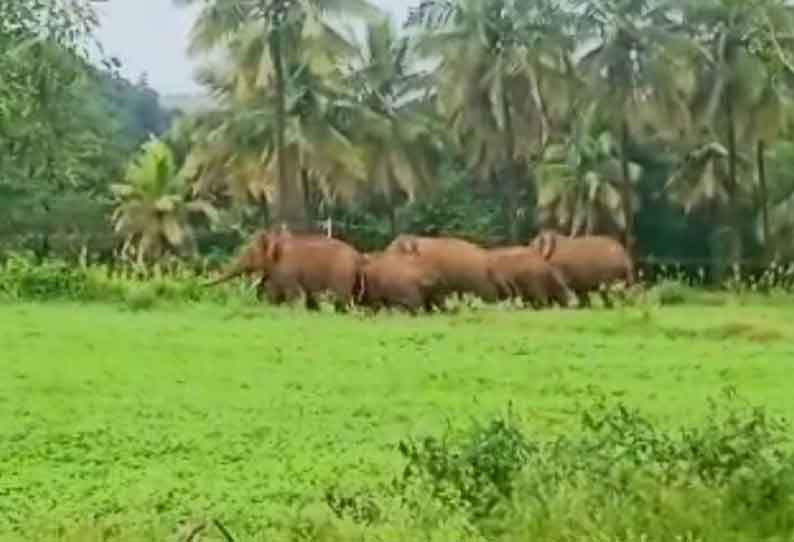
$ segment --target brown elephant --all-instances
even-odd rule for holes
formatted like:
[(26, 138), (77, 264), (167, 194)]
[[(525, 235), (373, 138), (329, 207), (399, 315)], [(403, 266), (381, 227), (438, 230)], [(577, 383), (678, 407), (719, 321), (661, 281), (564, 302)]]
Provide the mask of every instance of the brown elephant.
[(415, 315), (422, 307), (429, 313), (435, 308), (443, 308), (444, 294), (445, 292), (441, 273), (426, 262), (412, 254), (390, 251), (366, 254), (363, 270), (363, 286), (359, 291), (358, 303), (376, 310), (385, 307), (399, 307)]
[(510, 296), (531, 304), (535, 308), (547, 307), (556, 302), (560, 307), (566, 307), (571, 293), (561, 272), (547, 262), (539, 252), (531, 247), (519, 246), (496, 248), (489, 250), (492, 270), (504, 279), (510, 288)]
[(398, 235), (386, 249), (387, 251), (413, 255), (440, 273), (448, 293), (464, 294), (469, 293), (476, 295), (487, 302), (494, 302), (504, 297), (509, 288), (503, 280), (491, 270), (488, 251), (468, 241), (450, 237), (427, 237), (408, 235)]
[(319, 310), (317, 295), (329, 292), (333, 296), (337, 310), (343, 310), (356, 299), (357, 289), (362, 286), (361, 268), (364, 262), (362, 255), (355, 248), (340, 240), (316, 234), (294, 234), (286, 232), (266, 231), (257, 234), (242, 251), (236, 262), (219, 278), (208, 285), (219, 284), (244, 274), (261, 274), (261, 279), (258, 289), (259, 293), (265, 293), (270, 301), (275, 304), (294, 301), (302, 292), (306, 297), (306, 307), (310, 310)]
[(606, 236), (567, 237), (546, 229), (539, 233), (530, 244), (540, 252), (547, 261), (561, 272), (566, 282), (578, 299), (581, 306), (590, 306), (589, 293), (598, 289), (606, 307), (612, 306), (606, 287), (623, 280), (628, 287), (635, 282), (633, 261), (625, 249), (618, 241)]

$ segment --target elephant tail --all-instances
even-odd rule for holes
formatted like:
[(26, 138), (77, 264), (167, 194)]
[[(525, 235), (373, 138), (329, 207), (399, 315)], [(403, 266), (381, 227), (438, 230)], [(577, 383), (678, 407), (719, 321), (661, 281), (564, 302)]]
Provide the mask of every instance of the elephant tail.
[(625, 278), (627, 287), (633, 286), (636, 282), (636, 271), (634, 263), (632, 259), (629, 255), (626, 255), (625, 260), (625, 270), (626, 276)]
[(353, 299), (356, 304), (361, 304), (364, 299), (367, 287), (366, 282), (366, 275), (363, 269), (358, 268), (355, 273), (352, 291), (352, 295)]

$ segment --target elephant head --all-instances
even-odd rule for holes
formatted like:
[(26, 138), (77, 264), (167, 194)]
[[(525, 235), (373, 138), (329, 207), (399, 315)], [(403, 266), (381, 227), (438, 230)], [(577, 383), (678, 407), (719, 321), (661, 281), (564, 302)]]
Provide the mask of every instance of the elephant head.
[(405, 235), (400, 235), (396, 238), (395, 238), (389, 248), (397, 252), (400, 252), (406, 254), (419, 255), (419, 241), (415, 236)]
[(274, 266), (281, 258), (284, 237), (290, 237), (289, 233), (264, 231), (257, 234), (241, 252), (235, 263), (228, 268), (220, 277), (206, 284), (206, 286), (213, 286), (226, 282), (244, 274), (261, 273), (267, 278)]

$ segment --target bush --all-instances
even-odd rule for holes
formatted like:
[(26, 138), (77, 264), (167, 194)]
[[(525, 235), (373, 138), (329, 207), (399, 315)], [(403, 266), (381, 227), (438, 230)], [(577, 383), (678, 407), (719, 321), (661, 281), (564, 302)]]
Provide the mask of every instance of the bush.
[(417, 480), (429, 486), (430, 494), (448, 504), (460, 501), (470, 510), (474, 518), (487, 517), (501, 501), (511, 497), (516, 476), (526, 465), (531, 453), (536, 452), (512, 421), (508, 419), (495, 419), (486, 425), (475, 424), (458, 446), (429, 436), (417, 443), (413, 438), (399, 444), (399, 452), (408, 461), (401, 479), (397, 484), (400, 488)]
[(192, 302), (207, 301), (225, 303), (231, 300), (246, 302), (258, 302), (244, 281), (207, 289), (203, 284), (207, 279), (200, 271), (179, 263), (167, 268), (156, 267), (145, 269), (134, 266), (118, 266), (114, 268), (105, 265), (93, 264), (71, 265), (55, 259), (33, 264), (33, 258), (15, 254), (0, 265), (0, 299), (15, 301), (43, 301), (122, 302), (135, 309), (151, 308), (157, 300), (172, 302)]
[(32, 263), (32, 259), (21, 256), (11, 256), (0, 269), (0, 297), (17, 300), (35, 300), (68, 299), (75, 300), (120, 299), (118, 285), (105, 284), (99, 267), (89, 269), (69, 265), (62, 261), (54, 260), (38, 264)]
[(663, 430), (635, 409), (598, 398), (582, 412), (579, 430), (544, 441), (531, 440), (512, 417), (499, 417), (487, 423), (475, 423), (466, 433), (406, 440), (398, 446), (406, 466), (388, 491), (362, 490), (345, 495), (337, 487), (327, 495), (326, 503), (340, 517), (386, 533), (443, 531), (460, 540), (684, 540), (745, 541), (790, 539), (794, 532), (794, 462), (786, 424), (760, 409), (743, 404), (730, 392), (723, 401), (711, 401), (711, 413), (703, 423), (675, 431)]

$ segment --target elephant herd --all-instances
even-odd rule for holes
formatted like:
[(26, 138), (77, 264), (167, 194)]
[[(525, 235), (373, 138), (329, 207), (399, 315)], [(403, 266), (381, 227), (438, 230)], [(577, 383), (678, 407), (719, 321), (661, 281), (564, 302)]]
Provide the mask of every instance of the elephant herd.
[(255, 235), (232, 266), (210, 285), (219, 284), (245, 274), (259, 275), (258, 297), (265, 297), (273, 304), (290, 303), (304, 295), (307, 309), (319, 310), (318, 296), (330, 293), (338, 310), (343, 311), (352, 305), (365, 307), (376, 311), (382, 308), (400, 308), (415, 314), (421, 310), (443, 309), (447, 298), (453, 295), (474, 295), (489, 303), (518, 298), (537, 309), (553, 305), (570, 306), (571, 298), (576, 298), (578, 306), (589, 306), (591, 293), (598, 290), (606, 306), (612, 306), (606, 287), (621, 281), (630, 286), (634, 281), (633, 262), (620, 242), (604, 236), (566, 237), (551, 231), (542, 231), (527, 245), (487, 248), (459, 238), (399, 235), (382, 252), (362, 253), (342, 240), (317, 234), (299, 234), (286, 231), (262, 231)]

